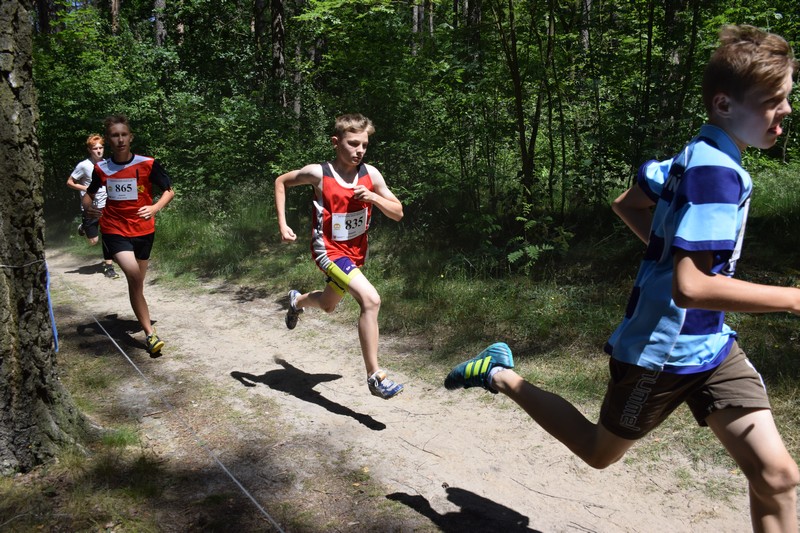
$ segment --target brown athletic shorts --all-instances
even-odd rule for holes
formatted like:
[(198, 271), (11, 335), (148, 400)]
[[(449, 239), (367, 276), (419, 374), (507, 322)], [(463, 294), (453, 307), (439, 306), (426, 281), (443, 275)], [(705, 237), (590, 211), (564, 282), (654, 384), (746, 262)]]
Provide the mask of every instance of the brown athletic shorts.
[(735, 341), (729, 354), (719, 366), (711, 370), (695, 374), (676, 374), (651, 370), (610, 359), (610, 379), (600, 415), (600, 423), (612, 433), (622, 438), (635, 440), (644, 436), (667, 418), (682, 402), (686, 402), (700, 426), (706, 426), (705, 419), (714, 411), (729, 408), (769, 409), (770, 405), (762, 378)]

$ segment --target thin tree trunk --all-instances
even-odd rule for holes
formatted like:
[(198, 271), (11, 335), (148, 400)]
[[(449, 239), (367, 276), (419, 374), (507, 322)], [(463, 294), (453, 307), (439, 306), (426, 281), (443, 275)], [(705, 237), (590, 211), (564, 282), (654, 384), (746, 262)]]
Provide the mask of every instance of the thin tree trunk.
[(254, 0), (253, 9), (253, 29), (256, 46), (259, 50), (266, 45), (264, 42), (267, 30), (266, 13), (266, 4), (265, 0)]
[[(634, 153), (633, 165), (637, 165), (641, 157), (643, 139), (648, 128), (650, 120), (650, 110), (651, 80), (653, 67), (652, 54), (653, 50), (655, 6), (652, 0), (648, 4), (647, 27), (647, 36), (644, 71), (641, 76), (644, 82), (641, 105), (636, 122), (633, 126), (635, 148)], [(634, 178), (630, 177), (629, 183)]]
[(81, 419), (58, 379), (48, 299), (44, 243), (42, 164), (35, 132), (38, 117), (31, 74), (32, 48), (31, 0), (3, 0), (3, 8), (0, 12), (0, 33), (8, 37), (3, 43), (2, 50), (13, 59), (0, 62), (0, 124), (0, 172), (5, 184), (0, 190), (0, 337), (0, 473), (5, 474), (28, 470), (53, 458), (60, 444), (73, 441), (81, 426)]
[(422, 7), (417, 0), (412, 0), (412, 24), (411, 53), (412, 57), (417, 55), (418, 47), (418, 41), (422, 20)]
[(481, 34), (482, 12), (482, 0), (473, 0), (467, 3), (466, 21), (468, 32), (468, 45), (470, 50), (470, 54), (473, 61), (480, 61)]
[(51, 25), (50, 26), (51, 16), (51, 8), (52, 10), (51, 0), (36, 0), (38, 31), (42, 34), (46, 34), (50, 33)]
[(155, 39), (156, 45), (160, 47), (164, 45), (166, 41), (167, 33), (164, 21), (166, 6), (166, 0), (154, 0), (155, 31)]
[(120, 18), (120, 14), (121, 4), (122, 0), (111, 0), (110, 4), (111, 12), (111, 25), (113, 34), (117, 34), (119, 30)]
[(518, 143), (522, 168), (521, 173), (521, 183), (529, 195), (533, 185), (533, 172), (532, 161), (529, 155), (524, 106), (524, 98), (521, 69), (517, 53), (517, 39), (513, 7), (513, 0), (508, 0), (507, 4), (509, 18), (507, 30), (503, 23), (503, 7), (497, 4), (492, 4), (501, 44), (509, 71), (511, 75), (514, 98), (514, 114), (517, 127)]
[(287, 107), (287, 101), (285, 85), (286, 74), (285, 69), (285, 0), (271, 0), (272, 34), (272, 77), (278, 88), (278, 103), (283, 108)]

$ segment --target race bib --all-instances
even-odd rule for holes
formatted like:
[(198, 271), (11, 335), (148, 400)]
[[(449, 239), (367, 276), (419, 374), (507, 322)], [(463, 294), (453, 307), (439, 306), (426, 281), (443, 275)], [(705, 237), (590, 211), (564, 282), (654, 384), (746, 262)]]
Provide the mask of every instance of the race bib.
[(332, 213), (332, 238), (336, 241), (344, 241), (352, 239), (365, 233), (367, 229), (368, 210), (365, 208), (357, 212), (347, 213)]
[(108, 178), (106, 181), (107, 198), (114, 201), (138, 200), (137, 182), (136, 178)]

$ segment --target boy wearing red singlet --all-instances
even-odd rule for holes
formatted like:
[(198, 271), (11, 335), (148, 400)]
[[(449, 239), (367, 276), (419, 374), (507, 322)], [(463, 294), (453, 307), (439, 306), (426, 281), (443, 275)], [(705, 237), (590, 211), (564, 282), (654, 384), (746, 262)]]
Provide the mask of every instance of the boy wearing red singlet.
[(366, 370), (368, 388), (373, 395), (386, 399), (396, 396), (403, 390), (403, 385), (393, 382), (378, 365), (378, 315), (381, 301), (379, 294), (359, 269), (364, 263), (367, 252), (367, 231), (370, 224), (373, 205), (397, 222), (403, 218), (403, 206), (387, 186), (381, 173), (374, 167), (362, 161), (368, 145), (368, 137), (375, 132), (371, 120), (359, 114), (348, 114), (336, 118), (335, 132), (331, 139), (335, 152), (334, 161), (311, 165), (280, 175), (275, 182), (275, 201), (281, 237), (284, 242), (296, 241), (296, 235), (286, 222), (285, 211), (286, 188), (301, 185), (311, 185), (314, 190), (313, 215), (311, 249), (314, 260), (327, 277), (325, 289), (302, 294), (295, 290), (289, 292), (290, 305), (286, 317), (286, 326), (293, 330), (304, 307), (315, 307), (331, 313), (347, 291), (354, 297), (361, 309), (358, 325), (359, 337)]
[[(144, 283), (155, 233), (154, 215), (166, 206), (174, 197), (170, 177), (155, 159), (131, 153), (132, 134), (126, 116), (109, 116), (105, 121), (105, 134), (112, 151), (112, 156), (95, 164), (92, 174), (92, 180), (83, 199), (83, 207), (88, 214), (99, 218), (104, 250), (116, 261), (126, 276), (131, 306), (146, 335), (146, 348), (151, 357), (159, 357), (164, 344), (156, 334), (151, 322), (148, 305), (144, 295)], [(101, 186), (106, 188), (107, 197), (104, 209), (94, 207), (92, 201)], [(163, 191), (157, 202), (153, 203), (153, 184)]]

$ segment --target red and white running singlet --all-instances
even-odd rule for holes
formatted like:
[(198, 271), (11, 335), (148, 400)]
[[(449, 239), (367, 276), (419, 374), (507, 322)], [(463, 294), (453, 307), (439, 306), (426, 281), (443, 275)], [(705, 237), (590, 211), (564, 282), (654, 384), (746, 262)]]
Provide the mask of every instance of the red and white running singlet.
[(100, 229), (103, 234), (113, 234), (128, 237), (136, 237), (152, 234), (155, 230), (155, 222), (153, 218), (145, 219), (138, 215), (138, 211), (141, 207), (153, 204), (152, 185), (155, 184), (163, 190), (171, 188), (170, 178), (153, 158), (134, 154), (129, 162), (118, 163), (109, 158), (95, 164), (92, 179), (88, 192), (93, 193), (101, 186), (106, 186), (107, 200), (100, 221)]
[(371, 222), (372, 204), (354, 198), (354, 189), (356, 185), (362, 185), (374, 192), (374, 186), (365, 164), (361, 163), (358, 168), (358, 175), (352, 186), (343, 186), (334, 176), (330, 164), (326, 162), (322, 164), (321, 198), (318, 193), (313, 203), (311, 248), (313, 257), (320, 269), (326, 272), (330, 263), (342, 257), (347, 257), (359, 267), (363, 266), (366, 257), (368, 246), (367, 231)]

